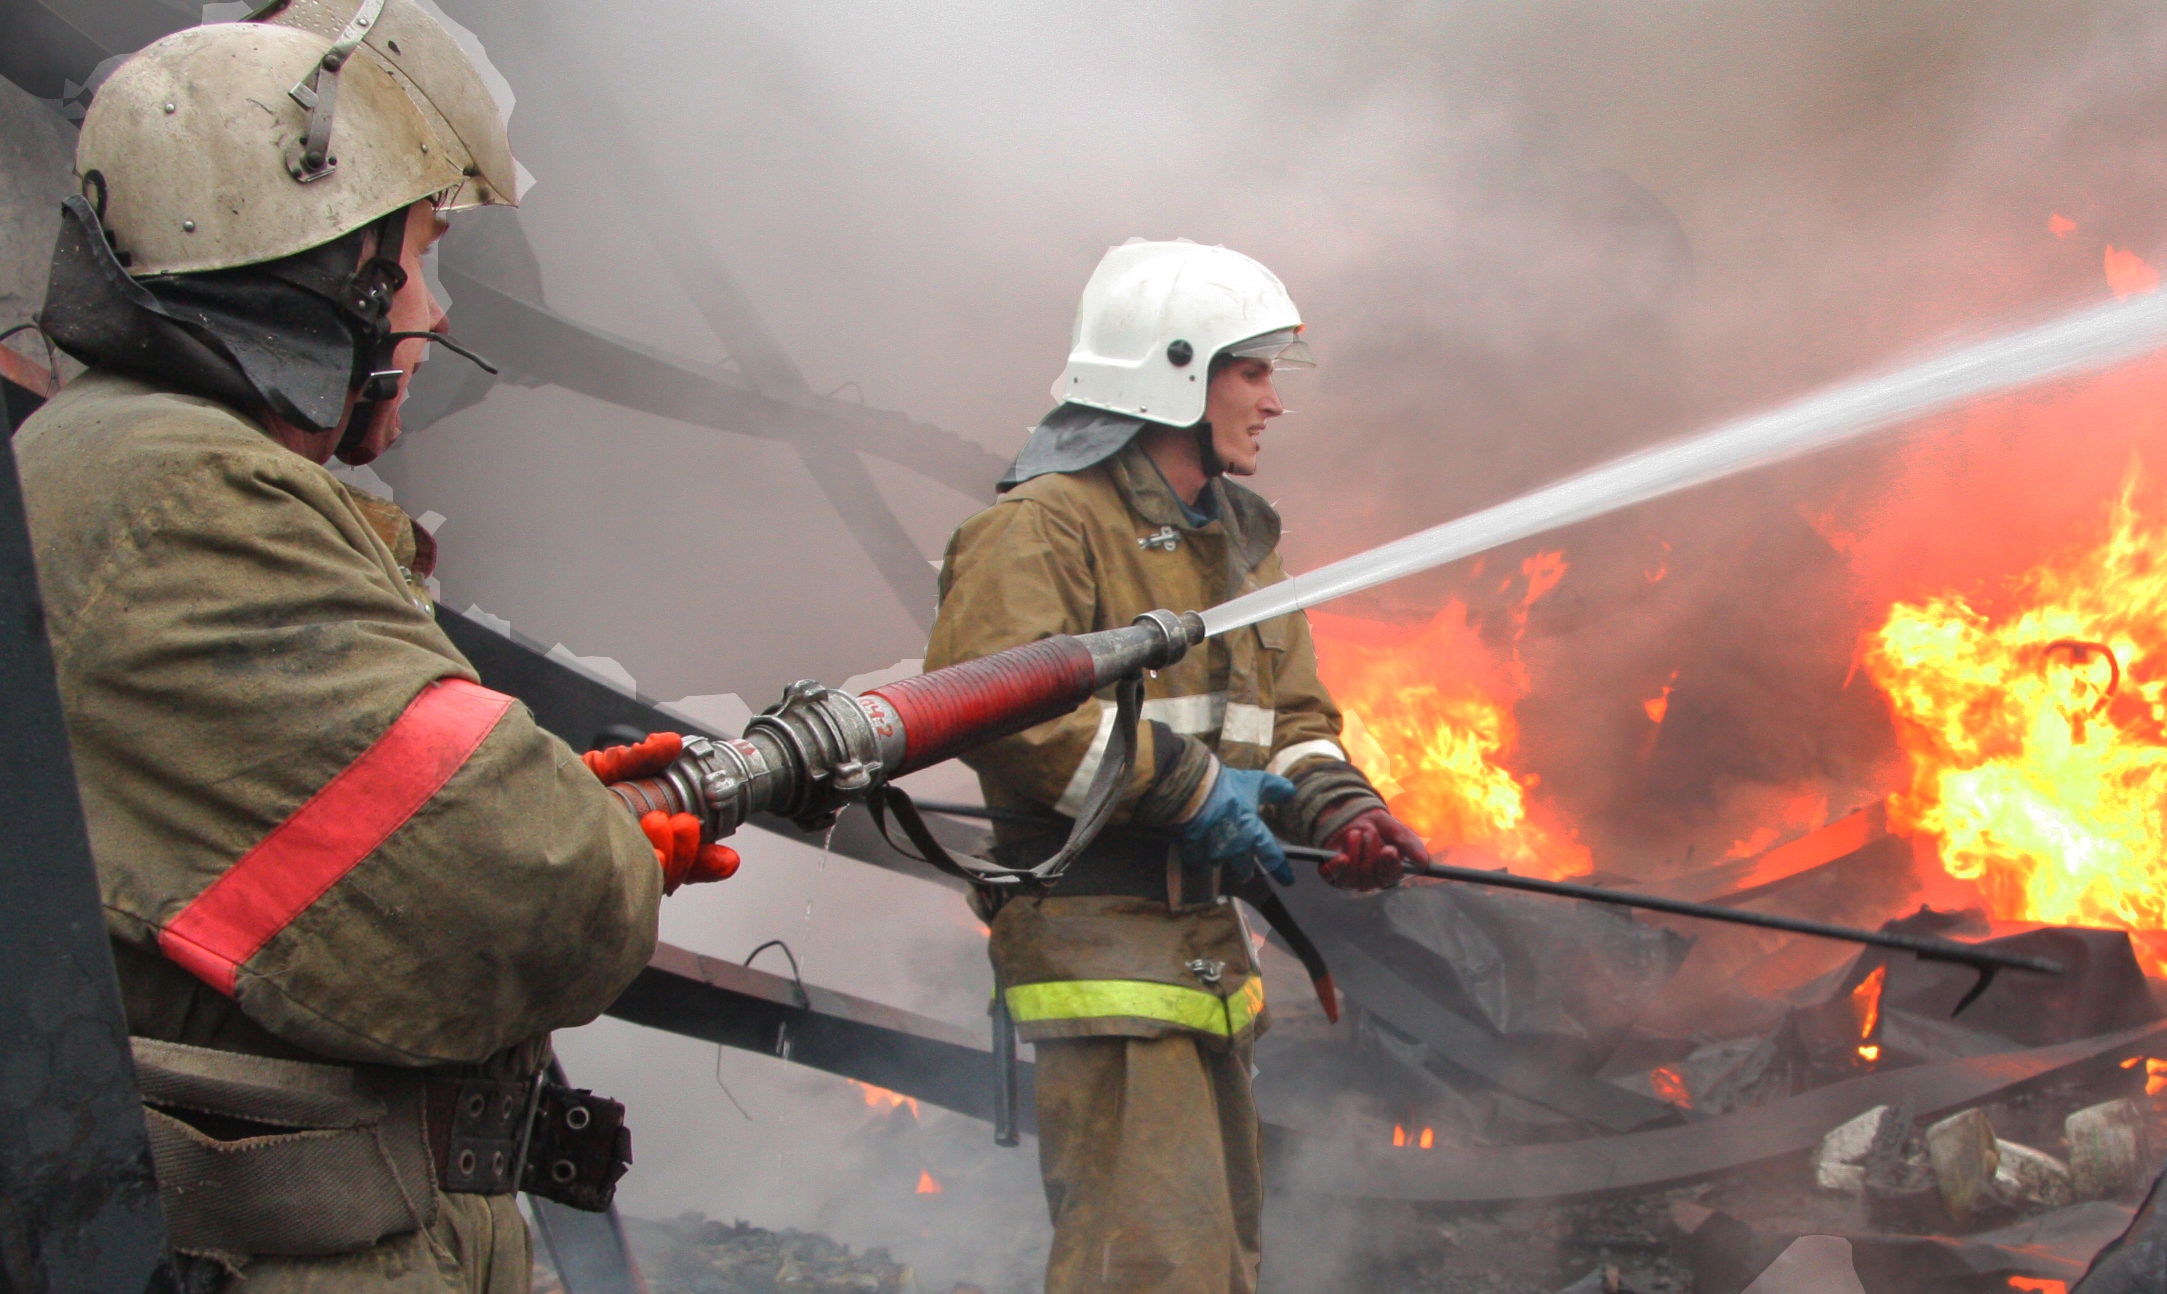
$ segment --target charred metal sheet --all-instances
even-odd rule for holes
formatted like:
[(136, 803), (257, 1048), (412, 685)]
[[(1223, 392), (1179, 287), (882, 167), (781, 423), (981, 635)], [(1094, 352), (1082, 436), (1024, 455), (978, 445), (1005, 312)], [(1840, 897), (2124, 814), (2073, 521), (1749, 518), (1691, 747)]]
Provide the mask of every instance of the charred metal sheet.
[(0, 825), (0, 1051), (0, 1288), (29, 1294), (172, 1289), (164, 1221), (128, 1043), (127, 1029), (55, 680), (11, 441), (0, 437)]
[[(547, 656), (543, 648), (519, 635), (500, 633), (447, 608), (439, 608), (438, 625), (474, 666), (485, 685), (518, 698), (530, 708), (539, 724), (580, 750), (613, 728), (643, 733), (664, 730), (720, 736), (662, 711), (650, 699), (630, 695)], [(931, 866), (905, 856), (887, 844), (864, 812), (846, 810), (826, 844), (834, 853), (954, 887), (961, 885)], [(983, 832), (947, 819), (927, 819), (935, 837), (952, 850), (978, 850)], [(792, 839), (807, 840), (806, 834), (787, 820), (759, 814), (754, 824)]]
[[(1866, 1294), (1955, 1294), (2041, 1287), (2039, 1282), (2075, 1283), (2095, 1254), (2129, 1225), (2129, 1208), (2096, 1200), (2059, 1209), (1997, 1229), (1963, 1237), (1842, 1233), (1851, 1248), (1852, 1267)], [(1679, 1218), (1688, 1233), (1682, 1249), (1693, 1270), (1695, 1294), (1741, 1294), (1799, 1237), (1798, 1233), (1762, 1230), (1723, 1213), (1681, 1204), (1673, 1211), (1709, 1213), (1695, 1223)], [(2129, 1287), (2131, 1293), (2161, 1289), (2154, 1284)], [(2029, 1286), (2014, 1286), (2011, 1278), (2027, 1278)]]
[(531, 1194), (527, 1198), (536, 1231), (567, 1294), (645, 1294), (645, 1287), (639, 1276), (615, 1208), (603, 1213), (586, 1212)]
[(1609, 1192), (1665, 1188), (1808, 1149), (1833, 1127), (1878, 1105), (1906, 1103), (1922, 1119), (2049, 1080), (2081, 1065), (2104, 1065), (2156, 1051), (2167, 1038), (2167, 1025), (2156, 1024), (2083, 1041), (1866, 1075), (1753, 1109), (1682, 1126), (1582, 1141), (1518, 1147), (1468, 1147), (1430, 1154), (1321, 1143), (1311, 1137), (1289, 1146), (1281, 1177), (1288, 1188), (1328, 1194), (1474, 1205), (1521, 1200), (1571, 1199)]
[(2100, 1251), (2081, 1280), (2074, 1285), (2070, 1294), (2151, 1294), (2167, 1288), (2167, 1200), (2163, 1200), (2163, 1183), (2167, 1183), (2167, 1172), (2155, 1181), (2128, 1228)]
[[(991, 1051), (981, 1048), (967, 1031), (934, 1019), (664, 944), (606, 1014), (632, 1023), (768, 1055), (877, 1086), (989, 1122), (995, 1110)], [(1019, 1061), (1019, 1121), (1023, 1131), (1034, 1131), (1033, 1065)]]
[(1876, 850), (1892, 838), (1887, 827), (1885, 802), (1877, 802), (1791, 842), (1751, 857), (1723, 863), (1681, 876), (1646, 882), (1632, 881), (1628, 887), (1651, 896), (1728, 905), (1744, 903), (1831, 868), (1857, 861), (1863, 851)]
[(1472, 1022), (1412, 984), (1368, 951), (1378, 937), (1363, 918), (1361, 904), (1306, 876), (1280, 895), (1330, 965), (1336, 983), (1349, 997), (1395, 1029), (1423, 1043), (1435, 1059), (1548, 1108), (1617, 1133), (1661, 1122), (1676, 1122), (1680, 1112), (1670, 1104), (1572, 1071), (1554, 1056), (1518, 1044)]

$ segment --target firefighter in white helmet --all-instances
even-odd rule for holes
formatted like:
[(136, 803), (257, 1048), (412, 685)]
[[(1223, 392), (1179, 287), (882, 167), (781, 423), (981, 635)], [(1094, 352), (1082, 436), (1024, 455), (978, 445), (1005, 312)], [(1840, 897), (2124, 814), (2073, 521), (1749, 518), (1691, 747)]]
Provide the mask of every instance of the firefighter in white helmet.
[(15, 440), (65, 713), (130, 1029), (167, 1221), (191, 1290), (522, 1292), (531, 1258), (515, 1189), (603, 1208), (630, 1155), (618, 1105), (543, 1082), (551, 1030), (592, 1020), (652, 954), (659, 896), (679, 883), (727, 876), (736, 857), (661, 813), (634, 821), (604, 783), (655, 772), (677, 754), (671, 736), (578, 758), (509, 697), (489, 691), (436, 625), (424, 581), (434, 542), (393, 505), (351, 492), (321, 464), (369, 462), (400, 435), (399, 404), (428, 341), (450, 346), (420, 258), (458, 208), (516, 201), (516, 169), (498, 110), (474, 65), (417, 0), (290, 0), (253, 20), (186, 29), (146, 47), (111, 74), (85, 116), (42, 325), (88, 369), (23, 425)]
[[(1256, 1287), (1263, 1187), (1248, 1064), (1254, 1037), (1267, 1024), (1259, 966), (1231, 894), (1283, 914), (1263, 876), (1294, 879), (1274, 834), (1336, 851), (1321, 873), (1330, 884), (1365, 890), (1396, 884), (1405, 858), (1427, 861), (1422, 839), (1395, 819), (1338, 743), (1341, 716), (1320, 681), (1306, 618), (1299, 612), (1221, 637), (1147, 680), (1136, 772), (1114, 821), (1054, 887), (1005, 900), (981, 893), (998, 988), (1022, 1038), (1036, 1043), (1040, 1156), (1055, 1231), (1046, 1286), (1053, 1294), (1108, 1289), (1224, 1294)], [(1137, 240), (1109, 250), (1083, 292), (1067, 367), (1051, 392), (1060, 403), (1035, 430), (1002, 483), (1003, 499), (958, 528), (946, 555), (928, 669), (1050, 636), (1119, 627), (1152, 609), (1200, 610), (1281, 578), (1278, 514), (1258, 495), (1226, 478), (1256, 472), (1268, 423), (1282, 412), (1274, 370), (1310, 363), (1300, 317), (1281, 282), (1257, 261), (1221, 247)], [(1116, 707), (1099, 697), (1073, 713), (967, 754), (991, 806), (1011, 812), (996, 824), (999, 861), (1025, 867), (1054, 853), (1107, 751)], [(1310, 966), (1328, 1013), (1338, 1010), (1328, 975)]]

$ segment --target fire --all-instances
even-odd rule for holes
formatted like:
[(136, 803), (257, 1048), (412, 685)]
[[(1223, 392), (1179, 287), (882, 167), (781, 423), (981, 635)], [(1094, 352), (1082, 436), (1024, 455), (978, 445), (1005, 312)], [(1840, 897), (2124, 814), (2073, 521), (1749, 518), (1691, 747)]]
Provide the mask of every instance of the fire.
[(2135, 253), (2117, 248), (2108, 243), (2104, 255), (2104, 273), (2110, 288), (2118, 299), (2150, 292), (2158, 288), (2161, 279), (2158, 271)]
[(1693, 1105), (1689, 1089), (1682, 1076), (1669, 1067), (1658, 1067), (1650, 1072), (1649, 1079), (1653, 1094), (1660, 1100), (1684, 1109), (1691, 1109)]
[(907, 1105), (915, 1119), (919, 1113), (919, 1104), (917, 1100), (877, 1086), (855, 1080), (845, 1080), (860, 1090), (869, 1108), (886, 1111)]
[(1675, 668), (1668, 677), (1657, 695), (1642, 702), (1643, 709), (1650, 721), (1660, 727), (1666, 717), (1669, 701), (1679, 672)]
[(1881, 1047), (1871, 1041), (1878, 1026), (1882, 992), (1887, 976), (1886, 963), (1877, 966), (1851, 993), (1850, 1002), (1854, 1017), (1858, 1022), (1860, 1043), (1855, 1051), (1859, 1059), (1868, 1066), (1878, 1061)]
[(1411, 1142), (1419, 1148), (1426, 1150), (1434, 1148), (1435, 1144), (1434, 1127), (1423, 1127), (1418, 1134), (1411, 1134), (1404, 1125), (1395, 1124), (1392, 1133), (1392, 1145), (1396, 1148), (1406, 1148)]
[(1734, 842), (1722, 856), (1724, 860), (1750, 858), (1765, 852), (1785, 840), (1797, 837), (1827, 824), (1829, 801), (1826, 793), (1813, 787), (1782, 794), (1774, 806), (1774, 822), (1765, 822)]
[(939, 1181), (932, 1176), (929, 1172), (922, 1169), (920, 1177), (916, 1186), (916, 1195), (930, 1195), (942, 1193), (943, 1189)]
[(2135, 1069), (2140, 1062), (2145, 1066), (2146, 1076), (2146, 1096), (2155, 1096), (2167, 1090), (2167, 1059), (2137, 1056), (2133, 1056), (2121, 1062), (2120, 1067), (2124, 1069)]
[[(1453, 599), (1425, 625), (1402, 627), (1313, 613), (1321, 673), (1344, 712), (1343, 745), (1401, 819), (1420, 832), (1435, 850), (1474, 847), (1524, 874), (1552, 877), (1592, 871), (1590, 853), (1569, 828), (1546, 826), (1529, 802), (1538, 777), (1513, 773), (1508, 763), (1517, 736), (1511, 705), (1528, 691), (1527, 675), (1516, 656), (1501, 662), (1469, 623), (1466, 604)], [(1567, 568), (1561, 553), (1543, 553), (1522, 564), (1528, 588), (1517, 608), (1517, 623), (1524, 626), (1527, 608), (1561, 581)]]
[(2049, 1278), (2034, 1278), (2019, 1276), (2010, 1276), (2008, 1280), (2008, 1288), (2017, 1291), (2029, 1291), (2035, 1294), (2067, 1294), (2067, 1284), (2061, 1280)]
[(1955, 593), (1895, 606), (1866, 646), (1865, 669), (1891, 705), (1911, 770), (1910, 786), (1890, 801), (1891, 827), (1936, 837), (1943, 865), (1952, 876), (1976, 882), (1993, 917), (2153, 931), (2167, 926), (2167, 560), (2167, 527), (2143, 516), (2137, 503), (2139, 471), (2133, 463), (2110, 513), (2106, 541), (2041, 565), (2014, 583), (2007, 607), (1989, 615)]
[(2064, 238), (2078, 227), (2076, 222), (2057, 213), (2050, 213), (2047, 229), (2055, 238)]

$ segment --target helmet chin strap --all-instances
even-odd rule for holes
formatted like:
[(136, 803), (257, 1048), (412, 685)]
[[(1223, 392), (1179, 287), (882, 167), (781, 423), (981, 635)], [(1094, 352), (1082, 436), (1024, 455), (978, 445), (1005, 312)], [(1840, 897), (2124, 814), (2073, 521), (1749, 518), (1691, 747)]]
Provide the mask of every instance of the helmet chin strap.
[(1216, 451), (1214, 430), (1207, 416), (1192, 429), (1198, 449), (1200, 465), (1207, 478), (1215, 478), (1225, 475), (1226, 464)]
[(440, 333), (429, 331), (393, 331), (390, 327), (393, 300), (409, 278), (399, 260), (404, 248), (407, 207), (402, 207), (379, 220), (377, 250), (355, 272), (342, 295), (342, 304), (358, 328), (353, 386), (359, 393), (334, 454), (338, 460), (354, 466), (365, 465), (377, 456), (364, 445), (376, 422), (397, 399), (405, 372), (395, 362), (396, 347), (404, 340), (422, 338), (441, 344), (495, 376), (499, 370), (477, 354)]

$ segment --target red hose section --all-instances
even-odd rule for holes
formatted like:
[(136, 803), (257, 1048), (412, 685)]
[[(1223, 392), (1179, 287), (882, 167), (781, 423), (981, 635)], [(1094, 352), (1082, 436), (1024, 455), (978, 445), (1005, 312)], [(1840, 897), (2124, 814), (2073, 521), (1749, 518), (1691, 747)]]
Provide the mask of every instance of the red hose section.
[(1097, 689), (1091, 653), (1071, 636), (1056, 636), (870, 690), (893, 706), (905, 728), (905, 761), (890, 777), (936, 764), (986, 743), (1071, 712)]
[(682, 803), (680, 797), (664, 778), (650, 778), (624, 781), (612, 784), (606, 788), (638, 818), (651, 811), (660, 811), (673, 814), (692, 811), (690, 807)]

